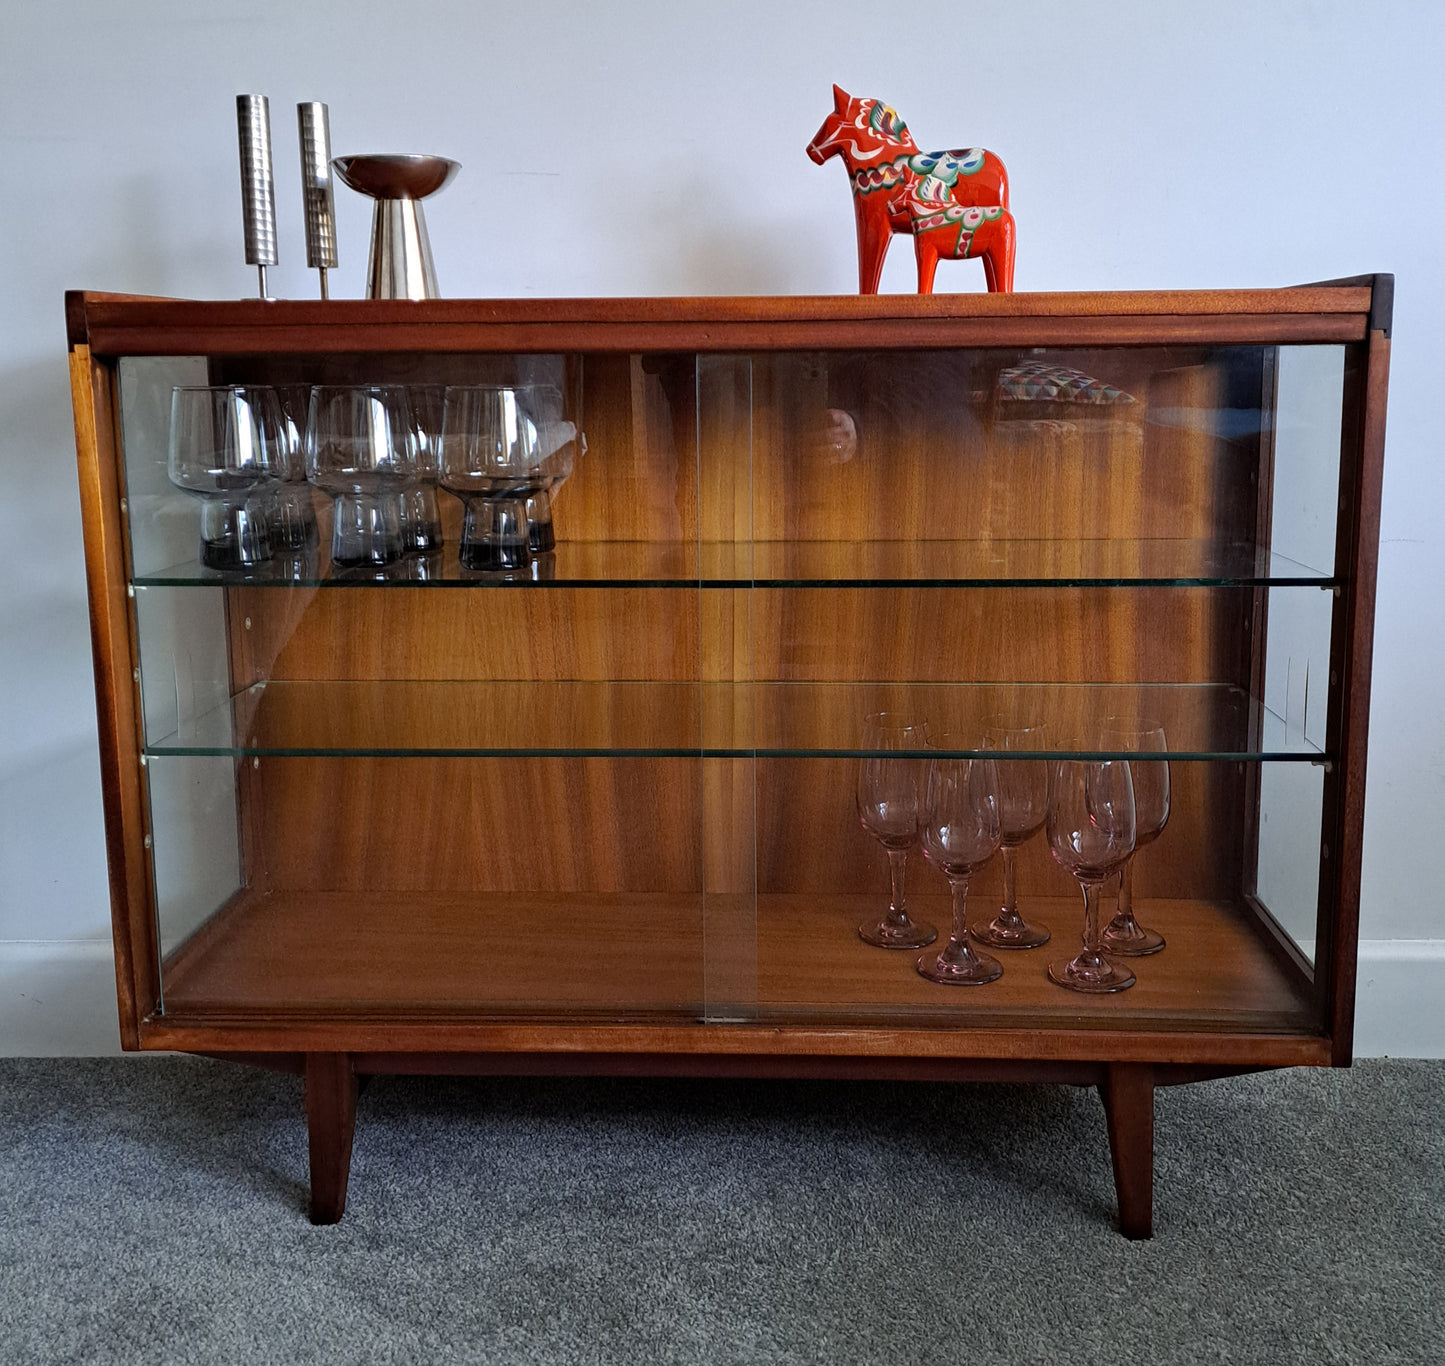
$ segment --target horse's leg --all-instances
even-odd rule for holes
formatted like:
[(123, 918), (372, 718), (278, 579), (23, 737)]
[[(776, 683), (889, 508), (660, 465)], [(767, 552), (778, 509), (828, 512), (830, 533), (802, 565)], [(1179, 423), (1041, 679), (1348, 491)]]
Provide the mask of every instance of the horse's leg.
[(887, 220), (886, 202), (857, 196), (855, 202), (860, 295), (872, 295), (878, 293), (884, 262), (891, 237), (891, 228)]
[(1016, 248), (1016, 222), (1011, 212), (1005, 211), (999, 221), (996, 245), (990, 252), (990, 259), (997, 262), (994, 269), (998, 284), (990, 283), (990, 289), (996, 289), (1000, 292), (1012, 293), (1014, 286), (1014, 272)]
[(921, 295), (932, 295), (934, 280), (939, 257), (936, 247), (927, 240), (927, 234), (919, 233), (914, 238), (918, 277), (918, 285), (917, 292)]
[(999, 288), (997, 267), (995, 261), (995, 245), (991, 242), (985, 249), (981, 256), (986, 280), (986, 287), (989, 292), (998, 292)]

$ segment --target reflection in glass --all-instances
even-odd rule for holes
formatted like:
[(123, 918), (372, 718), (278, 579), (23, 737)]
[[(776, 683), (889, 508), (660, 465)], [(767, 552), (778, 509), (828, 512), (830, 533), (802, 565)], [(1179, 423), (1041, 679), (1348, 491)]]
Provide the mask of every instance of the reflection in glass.
[(312, 390), (306, 441), (306, 468), (309, 481), (333, 496), (335, 503), (332, 556), (334, 564), (348, 568), (389, 566), (403, 554), (398, 503), (398, 493), (415, 479), (415, 436), (406, 389), (395, 385), (318, 386)]
[(937, 930), (932, 925), (912, 920), (907, 912), (904, 877), (908, 850), (918, 842), (923, 802), (923, 760), (903, 755), (923, 750), (926, 744), (924, 726), (896, 713), (878, 712), (865, 719), (863, 746), (868, 755), (860, 760), (856, 798), (857, 810), (864, 829), (886, 849), (890, 866), (891, 892), (889, 908), (883, 919), (866, 921), (857, 928), (861, 939), (879, 948), (910, 949), (923, 947), (937, 939)]
[(1085, 905), (1083, 949), (1075, 958), (1049, 964), (1049, 977), (1063, 987), (1086, 993), (1109, 993), (1127, 988), (1137, 980), (1128, 969), (1109, 960), (1102, 952), (1099, 936), (1098, 909), (1100, 887), (1128, 858), (1135, 846), (1135, 808), (1130, 766), (1126, 761), (1067, 760), (1053, 765), (1047, 820), (1048, 841), (1055, 860), (1079, 881)]
[(175, 485), (202, 497), (200, 561), (207, 567), (224, 570), (248, 569), (270, 559), (271, 549), (262, 502), (273, 477), (274, 450), (263, 421), (261, 397), (270, 392), (235, 386), (175, 387), (172, 391), (167, 473)]
[[(1004, 886), (1002, 908), (988, 925), (971, 927), (970, 934), (979, 943), (1002, 949), (1029, 949), (1049, 941), (1050, 932), (1044, 925), (1029, 923), (1018, 913), (1015, 880), (1016, 851), (1042, 828), (1047, 814), (1048, 788), (1048, 763), (1042, 760), (1002, 759), (996, 760)], [(995, 721), (984, 732), (984, 749), (993, 752), (1039, 752), (1047, 747), (1046, 727), (1041, 723), (1013, 729)]]
[[(966, 923), (966, 899), (970, 875), (991, 858), (999, 846), (1001, 832), (997, 772), (993, 759), (939, 758), (932, 760), (928, 770), (925, 808), (920, 832), (923, 854), (947, 877), (953, 901), (953, 921), (951, 937), (938, 953), (922, 955), (916, 970), (927, 979), (941, 984), (977, 985), (996, 980), (1004, 971), (998, 960), (975, 949), (969, 941)], [(936, 737), (939, 747), (951, 750), (960, 747), (946, 735)]]
[[(1135, 853), (1162, 833), (1170, 815), (1170, 777), (1168, 759), (1131, 759), (1130, 764), (1135, 797), (1136, 825)], [(1103, 932), (1102, 945), (1111, 954), (1135, 957), (1146, 956), (1163, 950), (1166, 941), (1162, 935), (1139, 925), (1133, 911), (1132, 876), (1134, 857), (1132, 853), (1121, 868), (1117, 912)], [(1110, 717), (1105, 723), (1102, 739), (1103, 747), (1111, 751), (1141, 752), (1161, 755), (1168, 753), (1164, 728), (1149, 722), (1130, 727)]]

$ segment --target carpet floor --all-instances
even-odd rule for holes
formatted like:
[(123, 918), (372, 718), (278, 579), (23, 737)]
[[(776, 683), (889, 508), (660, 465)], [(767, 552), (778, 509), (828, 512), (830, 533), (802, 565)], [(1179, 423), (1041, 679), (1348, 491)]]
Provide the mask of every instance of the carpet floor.
[(1347, 1072), (1293, 1070), (1158, 1092), (1155, 1239), (1131, 1244), (1113, 1230), (1113, 1192), (1102, 1110), (1095, 1092), (1046, 1086), (380, 1078), (360, 1100), (348, 1213), (340, 1226), (315, 1229), (305, 1219), (307, 1155), (299, 1079), (193, 1059), (0, 1060), (0, 1362), (477, 1363), (1271, 1363), (1445, 1363), (1445, 1063), (1368, 1061)]

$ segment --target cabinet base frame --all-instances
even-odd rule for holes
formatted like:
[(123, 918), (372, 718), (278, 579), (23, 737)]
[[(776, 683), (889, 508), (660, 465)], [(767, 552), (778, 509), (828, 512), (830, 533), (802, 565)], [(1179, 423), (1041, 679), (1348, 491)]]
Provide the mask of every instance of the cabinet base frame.
[(1150, 1239), (1153, 1229), (1154, 1088), (1273, 1070), (1269, 1067), (1069, 1061), (877, 1057), (559, 1053), (254, 1053), (206, 1051), (195, 1055), (304, 1076), (310, 1164), (309, 1219), (319, 1225), (338, 1223), (345, 1211), (358, 1096), (373, 1075), (601, 1076), (954, 1081), (1051, 1083), (1097, 1088), (1105, 1110), (1121, 1232), (1130, 1239)]

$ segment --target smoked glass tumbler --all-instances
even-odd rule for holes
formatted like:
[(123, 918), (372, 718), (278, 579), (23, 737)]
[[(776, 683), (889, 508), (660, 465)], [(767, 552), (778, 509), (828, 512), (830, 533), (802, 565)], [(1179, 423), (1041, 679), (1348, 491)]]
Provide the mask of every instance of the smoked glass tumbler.
[(459, 559), (463, 567), (475, 570), (509, 571), (525, 568), (533, 559), (526, 508), (528, 500), (543, 487), (547, 428), (532, 415), (538, 410), (530, 386), (448, 386), (445, 397), (440, 456), (440, 485), (463, 500), (465, 512)]
[(1082, 951), (1074, 958), (1049, 964), (1048, 976), (1060, 986), (1086, 993), (1105, 993), (1123, 990), (1136, 982), (1133, 972), (1105, 957), (1100, 943), (1099, 888), (1133, 853), (1136, 835), (1134, 795), (1129, 763), (1121, 760), (1068, 760), (1057, 762), (1052, 769), (1048, 812), (1046, 821), (1048, 841), (1055, 860), (1078, 880), (1084, 898), (1085, 916)]
[(339, 567), (379, 567), (395, 563), (403, 554), (398, 500), (402, 489), (415, 480), (415, 435), (406, 388), (393, 385), (317, 386), (312, 390), (306, 438), (306, 474), (312, 484), (334, 497), (335, 507), (331, 560)]
[[(1136, 816), (1136, 852), (1160, 836), (1170, 815), (1170, 772), (1167, 758), (1131, 758), (1130, 765), (1134, 788)], [(1134, 915), (1132, 879), (1134, 862), (1133, 854), (1122, 866), (1116, 914), (1102, 933), (1102, 944), (1106, 951), (1115, 956), (1139, 957), (1157, 953), (1166, 946), (1163, 935), (1140, 925)], [(1130, 725), (1107, 719), (1102, 737), (1104, 749), (1162, 756), (1168, 754), (1164, 727), (1147, 722)]]
[[(1029, 949), (1047, 943), (1051, 933), (1044, 925), (1027, 922), (1017, 909), (1015, 874), (1016, 851), (1042, 828), (1046, 817), (1049, 781), (1047, 759), (996, 759), (998, 785), (1004, 891), (1001, 909), (989, 924), (971, 927), (970, 934), (976, 942), (998, 949)], [(1042, 751), (1047, 748), (1046, 727), (1041, 723), (1013, 728), (993, 721), (984, 732), (984, 749), (993, 753)]]
[(318, 545), (319, 533), (312, 490), (307, 481), (305, 465), (305, 435), (308, 419), (310, 387), (305, 385), (286, 385), (260, 391), (263, 421), (275, 454), (275, 483), (266, 504), (267, 523), (273, 550), (278, 554), (310, 551)]
[(235, 386), (174, 387), (169, 435), (168, 474), (174, 485), (201, 496), (201, 563), (219, 570), (247, 570), (270, 559), (271, 547), (262, 504), (274, 472), (274, 450), (263, 424), (261, 395), (268, 392)]
[(926, 760), (918, 755), (926, 748), (925, 728), (896, 713), (879, 712), (865, 718), (863, 742), (864, 754), (860, 761), (855, 804), (864, 830), (885, 847), (890, 865), (891, 893), (888, 911), (881, 919), (869, 919), (858, 926), (858, 935), (868, 944), (887, 949), (913, 949), (927, 946), (937, 938), (936, 927), (910, 918), (906, 905), (904, 876), (908, 851), (918, 843), (925, 794)]
[[(966, 926), (966, 902), (969, 877), (998, 850), (1001, 832), (997, 769), (992, 759), (939, 757), (930, 761), (920, 839), (924, 856), (946, 876), (953, 898), (953, 924), (949, 940), (936, 954), (925, 954), (917, 961), (917, 971), (928, 980), (947, 985), (980, 985), (997, 979), (1004, 970), (997, 959), (972, 947)], [(939, 748), (953, 750), (960, 747), (947, 735), (932, 737)]]
[(436, 493), (445, 389), (443, 385), (411, 385), (408, 390), (415, 429), (416, 447), (416, 478), (402, 490), (398, 504), (404, 554), (430, 556), (442, 549), (443, 535)]

